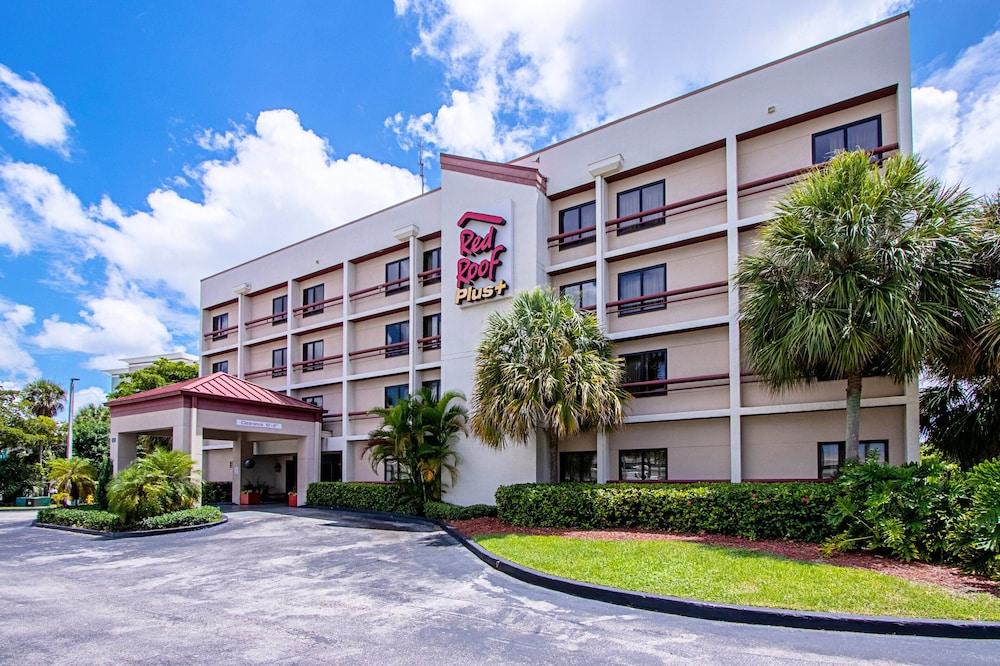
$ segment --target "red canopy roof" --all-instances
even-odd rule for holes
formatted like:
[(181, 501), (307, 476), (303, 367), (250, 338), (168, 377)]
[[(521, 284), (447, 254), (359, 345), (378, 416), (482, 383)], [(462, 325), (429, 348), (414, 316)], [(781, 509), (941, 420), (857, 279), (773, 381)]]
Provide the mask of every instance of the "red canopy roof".
[(130, 404), (180, 395), (242, 401), (287, 408), (308, 410), (321, 413), (322, 409), (311, 404), (262, 387), (250, 382), (222, 372), (218, 372), (204, 377), (197, 377), (112, 400), (107, 403), (109, 407)]

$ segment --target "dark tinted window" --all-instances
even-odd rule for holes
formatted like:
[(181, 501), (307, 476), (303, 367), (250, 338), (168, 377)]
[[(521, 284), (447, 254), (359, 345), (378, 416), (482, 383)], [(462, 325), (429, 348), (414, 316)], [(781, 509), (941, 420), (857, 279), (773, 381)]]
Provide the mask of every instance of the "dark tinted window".
[(271, 365), (272, 369), (271, 377), (280, 377), (286, 375), (287, 348), (272, 349), (272, 361)]
[[(625, 384), (642, 382), (661, 381), (667, 379), (667, 349), (661, 349), (623, 355)], [(664, 394), (667, 389), (666, 384), (654, 384), (642, 386), (625, 386), (626, 390), (639, 397), (649, 395)]]
[(385, 281), (387, 285), (385, 288), (385, 294), (388, 295), (400, 292), (407, 291), (409, 287), (408, 281), (409, 275), (409, 259), (405, 258), (396, 261), (387, 263), (385, 269)]
[(560, 476), (560, 482), (597, 482), (597, 463), (596, 452), (563, 452), (559, 454)]
[(619, 477), (621, 481), (667, 481), (667, 449), (622, 450), (619, 454)]
[(593, 309), (596, 305), (596, 280), (589, 280), (581, 282), (560, 286), (560, 295), (570, 299), (577, 309)]
[(391, 345), (400, 345), (386, 349), (385, 353), (385, 357), (393, 357), (407, 355), (409, 351), (408, 346), (400, 343), (407, 343), (409, 339), (408, 332), (408, 321), (387, 324), (385, 327), (385, 343), (387, 347)]
[(441, 317), (440, 313), (437, 313), (423, 316), (423, 329), (422, 338), (438, 337), (439, 339), (423, 343), (423, 350), (439, 349), (441, 345), (440, 338), (440, 327)]
[[(423, 252), (423, 272), (441, 268), (441, 248), (434, 248)], [(425, 277), (423, 281), (425, 285), (432, 284), (440, 282), (440, 271), (435, 275)]]
[(324, 284), (320, 284), (315, 286), (303, 289), (303, 316), (307, 316), (317, 314), (323, 312), (324, 308), (321, 303), (324, 301)]
[(287, 321), (287, 305), (288, 299), (286, 294), (272, 299), (272, 324), (277, 325)]
[(660, 265), (618, 274), (618, 297), (620, 301), (630, 300), (630, 302), (618, 306), (618, 317), (663, 309), (666, 307), (666, 297), (662, 295), (645, 299), (639, 297), (661, 294), (666, 291), (666, 265)]
[(212, 372), (215, 373), (220, 372), (225, 373), (229, 373), (229, 368), (228, 359), (223, 361), (215, 362), (212, 365)]
[(324, 340), (309, 342), (303, 344), (303, 354), (302, 359), (304, 362), (311, 361), (317, 361), (312, 363), (304, 363), (302, 367), (303, 372), (318, 370), (324, 368), (324, 363), (318, 360), (324, 358)]
[(408, 397), (408, 386), (404, 384), (385, 387), (384, 392), (385, 399), (384, 404), (386, 408), (391, 407), (401, 400)]
[(560, 211), (559, 226), (560, 233), (566, 233), (588, 228), (591, 230), (561, 238), (559, 245), (560, 249), (593, 242), (595, 238), (596, 212), (596, 205), (594, 201)]
[[(665, 181), (660, 181), (617, 194), (617, 217), (623, 217), (664, 206), (665, 199)], [(617, 226), (618, 235), (664, 224), (663, 212), (647, 215), (624, 222)]]
[[(212, 331), (221, 331), (229, 326), (229, 313), (224, 313), (222, 314), (213, 316), (212, 321)], [(212, 340), (220, 340), (228, 337), (228, 333), (220, 333), (212, 336)]]
[(422, 388), (430, 389), (432, 399), (436, 401), (440, 399), (441, 391), (441, 385), (440, 380), (428, 380), (422, 382)]
[(819, 164), (829, 161), (838, 151), (863, 149), (869, 151), (879, 148), (881, 144), (881, 117), (877, 116), (814, 134), (812, 138), (813, 164)]

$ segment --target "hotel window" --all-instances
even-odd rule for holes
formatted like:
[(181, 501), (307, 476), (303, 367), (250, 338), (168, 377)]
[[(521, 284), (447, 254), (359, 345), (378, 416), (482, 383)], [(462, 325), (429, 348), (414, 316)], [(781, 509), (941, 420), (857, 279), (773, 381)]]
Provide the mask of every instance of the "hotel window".
[(316, 407), (323, 408), (324, 406), (324, 398), (321, 394), (316, 396), (312, 396), (302, 397), (301, 400)]
[(814, 165), (829, 161), (838, 151), (862, 149), (869, 151), (873, 150), (881, 146), (882, 136), (880, 115), (821, 132), (812, 135), (812, 160)]
[(441, 381), (436, 379), (437, 380), (427, 380), (422, 382), (422, 388), (430, 390), (432, 400), (436, 401), (440, 399), (441, 393)]
[(667, 481), (667, 448), (658, 449), (626, 450), (619, 451), (619, 480), (624, 481)]
[(287, 352), (287, 348), (272, 349), (272, 359), (271, 366), (272, 370), (271, 375), (273, 377), (281, 377), (286, 375)]
[(409, 287), (408, 281), (396, 282), (399, 280), (408, 280), (409, 276), (409, 259), (405, 258), (396, 261), (390, 262), (385, 265), (385, 281), (387, 285), (385, 289), (386, 296), (396, 293), (408, 291)]
[[(665, 181), (660, 181), (622, 192), (617, 195), (617, 217), (620, 218), (663, 206), (665, 201)], [(631, 232), (664, 224), (664, 218), (662, 213), (655, 213), (630, 220), (617, 225), (617, 235), (621, 235)]]
[(325, 293), (324, 284), (321, 284), (303, 289), (303, 316), (309, 316), (321, 313), (325, 310), (322, 303), (325, 299)]
[(618, 274), (618, 299), (622, 301), (645, 296), (651, 296), (651, 298), (629, 302), (618, 306), (618, 316), (622, 317), (640, 313), (665, 309), (667, 305), (666, 297), (662, 295), (666, 290), (666, 264), (659, 265)]
[(563, 452), (559, 454), (560, 476), (560, 482), (578, 482), (597, 483), (597, 463), (596, 452)]
[[(385, 354), (385, 358), (407, 355), (409, 351), (409, 346), (401, 343), (407, 343), (409, 339), (408, 330), (409, 321), (404, 321), (385, 325), (385, 341), (386, 347)], [(398, 344), (398, 347), (390, 347), (388, 346)]]
[[(661, 349), (623, 355), (624, 372), (626, 384), (643, 382), (661, 381), (667, 379), (667, 349)], [(667, 390), (666, 384), (652, 384), (652, 385), (625, 387), (629, 392), (638, 397), (666, 394)]]
[(596, 280), (592, 279), (576, 283), (568, 284), (560, 287), (560, 296), (568, 298), (578, 310), (593, 309), (596, 307)]
[[(818, 478), (823, 479), (835, 477), (844, 463), (846, 455), (846, 444), (843, 440), (838, 442), (818, 442)], [(866, 461), (871, 457), (877, 462), (884, 464), (888, 463), (888, 442), (884, 440), (864, 440), (859, 443), (859, 457), (860, 461)]]
[(559, 214), (559, 234), (572, 232), (591, 227), (589, 231), (561, 238), (558, 244), (560, 250), (593, 242), (595, 238), (596, 214), (596, 205), (594, 201), (562, 210)]
[(287, 320), (287, 308), (288, 298), (286, 294), (272, 299), (272, 325), (279, 325), (285, 323)]
[(437, 313), (423, 316), (423, 338), (437, 337), (437, 340), (424, 342), (423, 350), (440, 349), (441, 344), (440, 335), (441, 313)]
[(228, 360), (221, 361), (212, 363), (212, 373), (218, 373), (220, 372), (225, 373), (229, 373), (229, 367)]
[(386, 386), (384, 390), (384, 407), (389, 408), (408, 397), (408, 385), (404, 384), (398, 385)]
[[(324, 340), (308, 342), (303, 344), (303, 348), (302, 359), (304, 363), (302, 367), (303, 372), (313, 371), (322, 369), (324, 365), (323, 361), (319, 360), (324, 357)], [(316, 361), (309, 364), (308, 361)]]
[(398, 461), (389, 459), (384, 462), (384, 481), (389, 482), (395, 482), (403, 480), (404, 476)]
[(216, 333), (229, 327), (229, 315), (228, 313), (212, 316), (212, 330), (214, 334), (211, 340), (220, 340), (228, 338), (228, 333)]
[[(425, 272), (441, 268), (441, 248), (439, 247), (424, 251), (423, 256), (423, 271)], [(441, 279), (440, 272), (436, 273), (438, 274), (425, 277), (422, 284), (427, 285), (438, 283)]]

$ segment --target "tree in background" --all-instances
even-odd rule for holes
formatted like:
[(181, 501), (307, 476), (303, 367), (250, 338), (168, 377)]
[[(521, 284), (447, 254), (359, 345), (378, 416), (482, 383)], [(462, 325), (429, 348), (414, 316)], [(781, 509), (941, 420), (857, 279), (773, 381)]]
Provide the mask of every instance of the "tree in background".
[(96, 481), (95, 496), (95, 501), (99, 509), (103, 510), (107, 510), (109, 505), (108, 494), (108, 489), (113, 477), (113, 465), (110, 457), (105, 456), (98, 464), (98, 473)]
[(47, 479), (54, 484), (58, 492), (68, 493), (73, 500), (80, 500), (94, 493), (97, 475), (97, 470), (90, 460), (80, 457), (71, 458), (54, 458), (47, 463)]
[(110, 412), (105, 405), (87, 405), (80, 409), (74, 418), (73, 443), (74, 454), (88, 459), (95, 463), (98, 463), (109, 456)]
[(992, 310), (991, 282), (974, 266), (984, 233), (979, 219), (972, 214), (974, 201), (966, 191), (945, 187), (925, 174), (925, 165), (912, 156), (894, 156), (880, 165), (862, 151), (840, 153), (825, 168), (813, 171), (776, 204), (775, 214), (762, 230), (757, 255), (742, 258), (736, 280), (743, 292), (742, 324), (750, 369), (774, 390), (786, 389), (803, 381), (846, 380), (846, 458), (857, 461), (863, 376), (888, 375), (902, 383), (914, 379), (928, 357), (945, 353), (968, 332), (982, 326)]
[(64, 390), (58, 385), (48, 380), (40, 379), (27, 384), (21, 391), (21, 397), (27, 405), (32, 414), (52, 418), (63, 408), (66, 395)]
[(199, 373), (197, 364), (185, 361), (172, 361), (165, 358), (159, 358), (148, 367), (140, 369), (122, 376), (119, 383), (109, 395), (109, 399), (119, 398), (196, 377)]
[(503, 448), (507, 441), (524, 444), (530, 435), (543, 433), (547, 441), (551, 482), (558, 482), (558, 439), (573, 436), (590, 429), (613, 430), (621, 425), (629, 395), (622, 387), (623, 368), (593, 314), (579, 312), (568, 299), (558, 297), (550, 290), (537, 289), (520, 293), (514, 300), (510, 312), (495, 312), (490, 315), (477, 351), (473, 400), (472, 430), (489, 448)]

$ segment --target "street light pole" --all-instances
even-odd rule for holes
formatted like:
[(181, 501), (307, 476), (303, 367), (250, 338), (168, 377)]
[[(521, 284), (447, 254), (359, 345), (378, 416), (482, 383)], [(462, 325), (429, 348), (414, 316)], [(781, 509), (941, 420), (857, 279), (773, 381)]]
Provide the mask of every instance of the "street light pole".
[(68, 416), (67, 456), (67, 458), (73, 458), (73, 429), (75, 384), (80, 378), (71, 378), (69, 389)]

